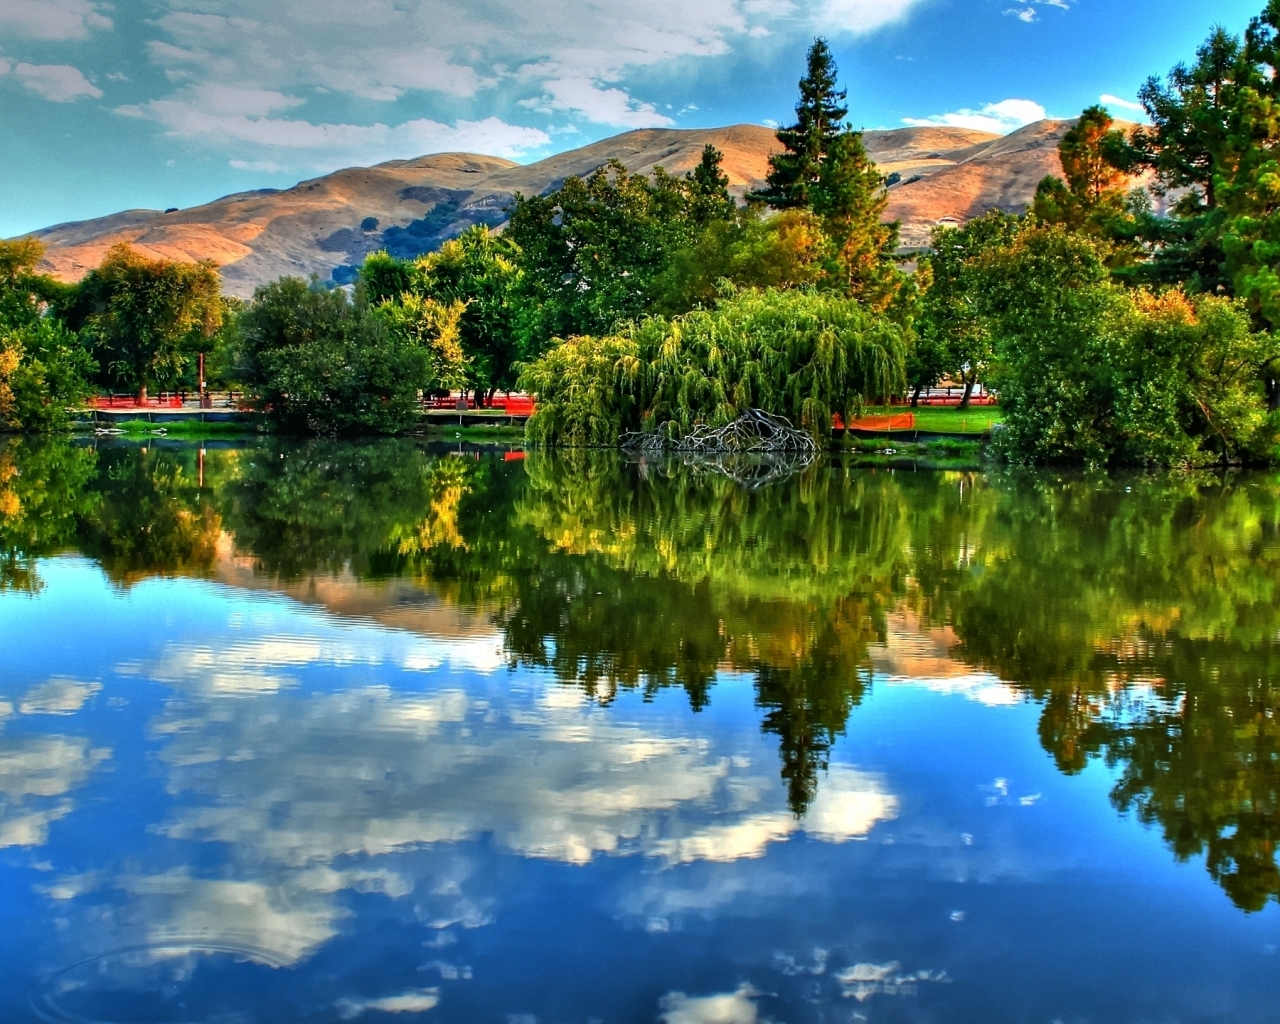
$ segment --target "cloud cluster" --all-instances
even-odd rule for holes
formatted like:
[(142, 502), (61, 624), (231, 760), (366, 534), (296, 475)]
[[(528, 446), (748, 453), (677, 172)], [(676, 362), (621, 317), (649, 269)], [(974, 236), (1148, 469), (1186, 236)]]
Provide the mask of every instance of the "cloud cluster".
[(1005, 134), (1045, 118), (1046, 110), (1042, 105), (1034, 101), (1023, 99), (1007, 99), (996, 103), (988, 104), (978, 110), (965, 109), (923, 118), (903, 118), (903, 124), (916, 127), (942, 126)]
[[(468, 121), (465, 112), (475, 109), (524, 111), (560, 121), (559, 128), (586, 125), (636, 129), (677, 123), (650, 97), (637, 95), (629, 80), (638, 72), (671, 62), (725, 55), (741, 40), (777, 30), (861, 34), (904, 16), (919, 0), (827, 0), (810, 9), (787, 0), (664, 0), (493, 0), (483, 5), (458, 5), (442, 0), (363, 0), (355, 8), (344, 0), (288, 0), (267, 6), (250, 0), (167, 0), (145, 52), (175, 86), (171, 94), (120, 108), (121, 114), (153, 120), (170, 136), (228, 152), (241, 167), (330, 169), (339, 165), (452, 149), (469, 149), (516, 158), (549, 146), (553, 124), (535, 128), (491, 116)], [(458, 110), (458, 121), (422, 117), (337, 121), (302, 113), (336, 102), (393, 103), (404, 100)], [(226, 109), (227, 91), (242, 93), (255, 109)]]
[(1041, 6), (1049, 6), (1058, 8), (1062, 10), (1069, 10), (1071, 5), (1070, 0), (1017, 0), (1023, 5), (1007, 9), (1003, 13), (1007, 16), (1012, 16), (1025, 23), (1035, 22), (1038, 18), (1037, 8)]
[(87, 39), (93, 31), (110, 31), (114, 23), (103, 13), (110, 5), (80, 0), (0, 0), (0, 37), (5, 39), (58, 41)]
[(88, 81), (80, 70), (70, 65), (35, 65), (23, 62), (15, 65), (0, 58), (0, 77), (11, 75), (28, 90), (50, 101), (65, 103), (84, 97), (102, 98), (103, 92)]

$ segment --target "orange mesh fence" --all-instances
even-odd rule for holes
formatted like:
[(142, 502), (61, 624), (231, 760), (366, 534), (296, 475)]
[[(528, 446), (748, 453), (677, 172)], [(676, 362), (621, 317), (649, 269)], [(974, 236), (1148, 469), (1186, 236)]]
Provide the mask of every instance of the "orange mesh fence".
[[(865, 416), (852, 421), (849, 426), (854, 429), (882, 431), (893, 430), (906, 430), (915, 428), (915, 413), (903, 413), (905, 414), (870, 416)], [(833, 419), (835, 429), (841, 429), (843, 425), (842, 418), (837, 414)]]

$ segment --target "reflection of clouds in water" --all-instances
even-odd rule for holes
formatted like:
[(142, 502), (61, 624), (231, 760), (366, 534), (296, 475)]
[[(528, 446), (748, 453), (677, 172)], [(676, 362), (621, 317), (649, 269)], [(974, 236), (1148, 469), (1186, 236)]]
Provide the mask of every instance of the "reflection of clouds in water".
[[(210, 880), (179, 872), (138, 873), (84, 887), (83, 915), (108, 925), (90, 940), (97, 948), (188, 939), (273, 950), (281, 961), (297, 962), (335, 935), (348, 911), (340, 893), (365, 892), (410, 899), (415, 918), (427, 928), (478, 927), (493, 919), (489, 873), (460, 842), (490, 836), (495, 846), (525, 856), (583, 865), (599, 854), (644, 854), (672, 864), (754, 858), (803, 829), (834, 843), (866, 835), (876, 822), (896, 817), (898, 803), (878, 777), (834, 764), (808, 820), (799, 823), (785, 809), (772, 762), (757, 766), (749, 758), (722, 756), (707, 738), (659, 734), (660, 725), (637, 724), (583, 703), (580, 694), (550, 684), (532, 694), (515, 687), (512, 707), (450, 688), (421, 694), (377, 686), (338, 692), (261, 691), (235, 699), (205, 686), (201, 668), (152, 725), (176, 808), (155, 830), (173, 840), (227, 843), (231, 874)], [(280, 658), (301, 648), (258, 647)]]
[(342, 1020), (352, 1020), (371, 1010), (383, 1013), (421, 1013), (432, 1009), (439, 1004), (439, 990), (434, 988), (412, 990), (398, 995), (373, 999), (342, 999), (335, 1005)]
[(237, 641), (217, 650), (207, 645), (171, 645), (158, 660), (145, 664), (127, 664), (116, 668), (119, 673), (143, 675), (163, 683), (212, 696), (277, 692), (297, 684), (296, 671), (313, 666), (347, 667), (392, 665), (406, 671), (431, 671), (446, 665), (489, 674), (504, 666), (498, 634), (455, 638), (437, 638), (373, 629), (331, 630), (316, 636), (280, 635)]
[(843, 991), (843, 995), (863, 1002), (878, 994), (891, 995), (914, 995), (919, 983), (949, 981), (944, 971), (923, 970), (905, 974), (900, 973), (900, 965), (897, 961), (886, 964), (859, 963), (834, 974)]
[(110, 749), (91, 748), (88, 738), (38, 735), (18, 737), (0, 737), (0, 848), (17, 846), (28, 847), (43, 845), (47, 840), (49, 823), (68, 815), (75, 807), (71, 799), (61, 799), (51, 806), (40, 802), (64, 796), (82, 784), (96, 767), (111, 756)]
[(989, 707), (1012, 706), (1023, 702), (1024, 698), (1015, 688), (1005, 683), (995, 676), (983, 673), (975, 673), (955, 676), (922, 678), (918, 677), (891, 676), (877, 677), (892, 685), (906, 685), (922, 687), (934, 693), (947, 694), (957, 694)]
[(655, 844), (651, 852), (664, 857), (670, 862), (688, 862), (696, 860), (729, 861), (763, 856), (769, 844), (786, 840), (799, 831), (826, 841), (838, 843), (865, 837), (878, 822), (897, 818), (898, 800), (886, 791), (882, 777), (837, 764), (831, 766), (805, 818), (799, 822), (788, 810), (754, 815), (738, 822), (708, 825), (687, 836), (663, 840)]
[(752, 998), (760, 995), (749, 985), (743, 985), (734, 992), (700, 997), (691, 997), (682, 992), (671, 992), (660, 999), (661, 1014), (658, 1019), (665, 1024), (756, 1024), (758, 1017), (758, 1007)]
[(18, 708), (23, 715), (43, 714), (64, 715), (72, 714), (78, 711), (102, 688), (100, 683), (86, 683), (62, 677), (55, 677), (44, 683), (32, 688), (22, 700)]

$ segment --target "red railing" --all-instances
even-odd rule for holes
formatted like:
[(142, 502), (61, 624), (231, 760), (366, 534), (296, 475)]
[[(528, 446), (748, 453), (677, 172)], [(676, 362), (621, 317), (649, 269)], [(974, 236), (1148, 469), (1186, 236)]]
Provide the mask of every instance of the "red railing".
[(145, 405), (139, 403), (136, 396), (121, 396), (115, 395), (97, 396), (90, 399), (90, 407), (95, 408), (111, 409), (118, 408), (126, 409), (183, 408), (183, 399), (177, 395), (163, 395), (157, 396), (149, 396)]
[(460, 402), (465, 401), (465, 411), (489, 410), (501, 411), (510, 416), (525, 416), (532, 415), (536, 408), (535, 400), (531, 396), (515, 395), (495, 396), (492, 402), (484, 405), (477, 405), (473, 400), (452, 396), (445, 398), (426, 399), (423, 404), (425, 408), (435, 410), (464, 411), (459, 408)]

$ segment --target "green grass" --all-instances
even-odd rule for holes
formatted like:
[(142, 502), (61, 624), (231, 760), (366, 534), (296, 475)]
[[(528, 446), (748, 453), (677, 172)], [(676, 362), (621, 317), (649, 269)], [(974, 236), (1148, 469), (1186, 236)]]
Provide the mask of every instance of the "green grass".
[(524, 427), (498, 426), (463, 426), (444, 424), (428, 423), (426, 433), (428, 438), (459, 439), (475, 441), (484, 441), (510, 443), (524, 442), (525, 434)]
[(193, 440), (242, 436), (255, 436), (258, 432), (253, 422), (220, 422), (208, 423), (195, 420), (181, 422), (155, 423), (144, 420), (126, 420), (115, 422), (90, 423), (85, 425), (88, 429), (119, 429), (127, 436), (159, 436)]
[(867, 407), (866, 416), (897, 415), (914, 411), (916, 425), (915, 429), (948, 433), (969, 433), (980, 434), (988, 432), (991, 426), (1003, 422), (1001, 409), (997, 406), (976, 406), (962, 412), (957, 407), (935, 406), (921, 406), (913, 410), (908, 407)]

